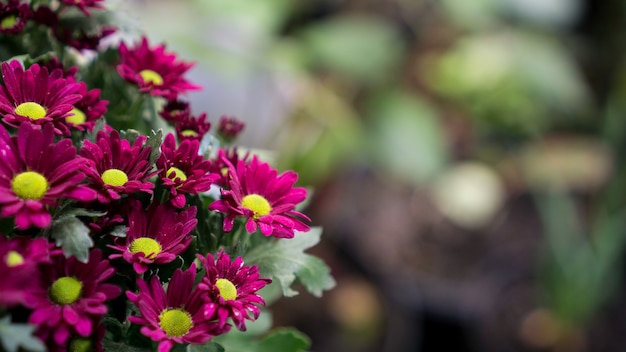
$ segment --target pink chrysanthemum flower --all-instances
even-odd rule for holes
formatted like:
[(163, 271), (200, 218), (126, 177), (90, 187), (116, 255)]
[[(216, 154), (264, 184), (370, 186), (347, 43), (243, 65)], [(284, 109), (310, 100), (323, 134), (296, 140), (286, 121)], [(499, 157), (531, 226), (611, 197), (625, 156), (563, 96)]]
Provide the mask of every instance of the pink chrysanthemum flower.
[(39, 273), (38, 264), (50, 262), (49, 253), (50, 244), (45, 238), (16, 237), (9, 239), (0, 234), (0, 271), (3, 276), (0, 282), (0, 308), (18, 305), (28, 306), (33, 292), (37, 290)]
[(8, 0), (7, 4), (0, 3), (0, 33), (9, 34), (16, 34), (22, 31), (28, 19), (32, 17), (33, 14), (27, 2), (20, 4), (20, 0)]
[(106, 334), (106, 325), (99, 319), (93, 322), (94, 330), (91, 335), (86, 337), (78, 336), (72, 336), (63, 344), (56, 344), (53, 339), (49, 338), (46, 342), (46, 346), (49, 352), (103, 352), (102, 342)]
[[(78, 82), (80, 88), (78, 92), (82, 97), (79, 101), (75, 103), (70, 115), (64, 119), (70, 128), (83, 131), (86, 130), (90, 131), (93, 130), (97, 120), (105, 114), (107, 110), (108, 101), (100, 99), (100, 89), (96, 89), (88, 90), (87, 86), (85, 82)], [(73, 78), (69, 78), (68, 81), (73, 81)]]
[(109, 259), (122, 258), (127, 262), (132, 264), (135, 271), (139, 274), (146, 272), (150, 264), (165, 264), (172, 261), (189, 246), (192, 240), (190, 233), (197, 225), (196, 214), (197, 210), (194, 205), (179, 213), (169, 204), (152, 203), (146, 212), (138, 200), (130, 200), (128, 219), (128, 229), (126, 238), (116, 238), (114, 245), (107, 246), (121, 253), (109, 255)]
[(62, 77), (64, 78), (75, 77), (78, 71), (78, 66), (73, 66), (67, 67), (56, 57), (51, 57), (50, 59), (44, 62), (37, 62), (42, 67), (46, 67), (49, 73), (59, 68), (63, 72)]
[(301, 231), (308, 231), (310, 227), (302, 221), (311, 221), (304, 213), (295, 211), (295, 206), (306, 198), (307, 192), (305, 188), (299, 187), (293, 187), (298, 177), (294, 171), (287, 171), (279, 175), (269, 164), (259, 161), (255, 155), (247, 165), (242, 159), (238, 163), (236, 168), (231, 164), (229, 168), (228, 189), (221, 189), (221, 199), (210, 204), (209, 209), (227, 214), (223, 225), (224, 231), (228, 232), (232, 230), (236, 216), (247, 217), (246, 230), (251, 233), (255, 232), (258, 227), (263, 235), (284, 238), (294, 238), (294, 230)]
[(220, 178), (214, 183), (223, 188), (228, 188), (230, 178), (228, 170), (230, 165), (237, 165), (240, 159), (247, 164), (250, 158), (250, 152), (248, 151), (244, 154), (240, 156), (237, 147), (231, 147), (226, 149), (222, 148), (218, 149), (216, 158), (211, 159), (211, 171), (215, 174), (219, 174)]
[(73, 256), (66, 259), (63, 255), (52, 256), (53, 264), (43, 267), (43, 276), (44, 284), (33, 301), (33, 311), (29, 318), (29, 322), (38, 326), (37, 335), (44, 340), (52, 339), (56, 345), (63, 345), (73, 336), (90, 337), (95, 327), (94, 320), (99, 320), (108, 310), (105, 302), (116, 297), (121, 293), (121, 289), (115, 285), (105, 283), (116, 271), (104, 257), (99, 249), (93, 249), (89, 255), (89, 261), (85, 263), (80, 262)]
[(102, 9), (106, 8), (101, 4), (105, 1), (103, 0), (61, 0), (62, 3), (68, 6), (74, 6), (80, 9), (84, 13), (88, 16), (90, 16), (89, 9)]
[(85, 140), (80, 153), (89, 161), (84, 171), (91, 183), (91, 187), (98, 192), (97, 200), (101, 203), (108, 203), (113, 200), (119, 200), (122, 194), (130, 194), (138, 192), (153, 193), (154, 184), (147, 180), (155, 173), (150, 171), (152, 166), (149, 160), (151, 148), (143, 145), (147, 136), (139, 136), (131, 146), (128, 140), (121, 139), (119, 134), (116, 130), (112, 130), (108, 133), (104, 131), (98, 131), (96, 143)]
[(225, 142), (229, 143), (236, 139), (240, 134), (246, 125), (241, 121), (231, 116), (225, 116), (221, 116), (218, 125), (218, 134)]
[(56, 206), (60, 199), (67, 198), (88, 202), (95, 199), (97, 193), (81, 183), (86, 177), (80, 170), (85, 160), (77, 155), (71, 140), (66, 138), (54, 144), (54, 134), (52, 124), (46, 124), (39, 130), (27, 123), (23, 123), (18, 130), (17, 136), (13, 141), (4, 127), (0, 126), (0, 154), (2, 158), (0, 165), (0, 217), (15, 217), (15, 224), (20, 229), (26, 229), (32, 226), (43, 228), (48, 227), (52, 221), (47, 206)]
[(159, 343), (158, 352), (167, 352), (176, 344), (204, 344), (214, 336), (227, 332), (230, 326), (220, 328), (216, 322), (211, 320), (215, 312), (215, 305), (206, 303), (202, 297), (206, 294), (194, 285), (196, 273), (196, 267), (193, 263), (186, 271), (176, 270), (170, 281), (166, 293), (157, 276), (153, 276), (149, 283), (141, 279), (137, 279), (138, 294), (127, 291), (125, 296), (139, 308), (140, 316), (131, 316), (127, 319), (134, 324), (143, 325), (140, 330), (142, 334)]
[(242, 257), (237, 257), (233, 262), (227, 254), (222, 249), (217, 255), (217, 260), (210, 253), (205, 257), (199, 254), (197, 256), (205, 267), (206, 273), (198, 287), (207, 291), (209, 302), (215, 303), (217, 307), (215, 313), (220, 326), (226, 326), (229, 316), (237, 328), (242, 331), (246, 330), (245, 320), (255, 321), (261, 313), (257, 305), (265, 305), (265, 300), (256, 292), (273, 281), (268, 278), (260, 278), (257, 265), (245, 266)]
[(58, 25), (58, 16), (50, 7), (43, 5), (39, 5), (33, 14), (33, 21), (39, 24), (47, 26), (53, 28)]
[(160, 96), (170, 100), (176, 99), (180, 93), (181, 94), (191, 90), (198, 90), (202, 87), (189, 82), (183, 77), (184, 73), (192, 67), (194, 63), (189, 63), (182, 61), (177, 61), (176, 53), (166, 52), (164, 45), (159, 45), (153, 48), (150, 48), (146, 37), (143, 37), (140, 44), (130, 50), (123, 42), (119, 48), (121, 63), (117, 69), (122, 78), (131, 83), (138, 85), (140, 91), (156, 96)]
[(191, 114), (189, 103), (181, 100), (170, 100), (164, 105), (162, 109), (159, 113), (165, 120), (174, 125), (179, 121), (185, 118)]
[(176, 133), (179, 140), (185, 140), (185, 139), (201, 141), (205, 134), (210, 130), (211, 124), (210, 122), (206, 120), (207, 116), (205, 112), (196, 117), (190, 114), (185, 116), (181, 116), (179, 120), (174, 124)]
[(187, 140), (182, 141), (177, 149), (174, 135), (170, 133), (165, 138), (161, 147), (161, 154), (157, 162), (157, 166), (161, 171), (159, 175), (162, 182), (165, 187), (170, 189), (170, 201), (173, 206), (177, 208), (182, 208), (186, 203), (185, 194), (196, 194), (210, 190), (211, 186), (220, 176), (210, 173), (211, 163), (198, 154), (199, 146), (199, 142), (195, 140), (191, 141)]
[(49, 74), (47, 69), (35, 64), (24, 70), (20, 61), (14, 60), (9, 63), (2, 63), (2, 74), (4, 81), (4, 85), (0, 90), (0, 116), (6, 124), (16, 127), (25, 122), (40, 125), (50, 122), (54, 124), (56, 134), (70, 135), (70, 131), (65, 123), (65, 117), (69, 116), (74, 104), (82, 98), (78, 92), (80, 87), (77, 83), (69, 82), (62, 77), (62, 70), (54, 70)]

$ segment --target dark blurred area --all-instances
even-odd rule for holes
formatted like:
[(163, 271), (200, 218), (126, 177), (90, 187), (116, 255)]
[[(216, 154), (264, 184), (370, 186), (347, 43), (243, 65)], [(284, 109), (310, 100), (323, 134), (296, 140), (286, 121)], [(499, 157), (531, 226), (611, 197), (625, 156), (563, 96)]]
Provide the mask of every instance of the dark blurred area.
[[(193, 107), (210, 115), (231, 114), (249, 123), (242, 139), (251, 148), (270, 149), (279, 167), (299, 171), (301, 184), (313, 187), (313, 197), (305, 212), (325, 231), (320, 244), (311, 250), (330, 265), (338, 286), (320, 299), (304, 293), (274, 303), (274, 325), (294, 325), (312, 338), (312, 351), (329, 352), (453, 351), (458, 352), (574, 352), (626, 351), (626, 310), (624, 264), (626, 185), (624, 154), (626, 143), (626, 5), (625, 1), (559, 0), (440, 0), (332, 0), (200, 1), (190, 1), (188, 11), (171, 1), (134, 2), (143, 12), (141, 21), (155, 37), (197, 62), (195, 81), (209, 88), (191, 98)], [(166, 12), (188, 25), (180, 30), (157, 29)]]

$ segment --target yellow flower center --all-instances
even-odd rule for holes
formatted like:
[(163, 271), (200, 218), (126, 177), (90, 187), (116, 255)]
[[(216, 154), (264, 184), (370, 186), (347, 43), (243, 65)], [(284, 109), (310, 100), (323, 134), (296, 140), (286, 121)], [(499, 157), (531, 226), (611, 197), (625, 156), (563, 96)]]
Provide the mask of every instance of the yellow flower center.
[(220, 278), (221, 279), (217, 279), (215, 284), (218, 288), (219, 290), (220, 296), (226, 300), (235, 300), (237, 297), (237, 290), (234, 284), (230, 281), (228, 279)]
[(139, 73), (145, 83), (150, 84), (154, 84), (152, 85), (158, 86), (163, 84), (163, 79), (161, 75), (156, 72), (155, 71), (146, 69), (147, 70), (143, 70)]
[(160, 314), (159, 319), (159, 325), (168, 336), (173, 337), (178, 337), (183, 336), (188, 333), (193, 326), (193, 322), (190, 314), (186, 311), (182, 309), (166, 309)]
[(22, 199), (38, 200), (42, 198), (49, 188), (48, 182), (44, 176), (34, 171), (27, 171), (16, 175), (11, 182), (11, 189), (16, 195)]
[(189, 129), (181, 131), (181, 135), (187, 137), (194, 137), (198, 136), (198, 133), (196, 131)]
[(59, 305), (67, 305), (72, 304), (77, 301), (80, 297), (82, 292), (82, 282), (81, 282), (74, 278), (65, 276), (58, 279), (53, 283), (50, 289), (49, 294), (51, 301)]
[(72, 339), (69, 345), (69, 352), (88, 352), (93, 351), (93, 343), (91, 339), (81, 338), (75, 338), (73, 339)]
[(47, 113), (45, 108), (39, 104), (34, 102), (26, 102), (17, 106), (14, 111), (17, 114), (24, 117), (27, 117), (33, 120), (37, 120), (45, 117)]
[(118, 169), (109, 169), (101, 174), (102, 181), (106, 184), (113, 186), (122, 186), (128, 182), (128, 178), (127, 174), (123, 171)]
[(7, 266), (10, 267), (14, 267), (20, 265), (24, 263), (24, 259), (22, 255), (19, 253), (15, 251), (9, 251), (6, 256), (5, 261)]
[(75, 108), (71, 110), (71, 115), (70, 115), (65, 118), (67, 122), (77, 125), (83, 124), (86, 120), (86, 115), (80, 110), (76, 108)]
[[(183, 171), (178, 168), (174, 167), (171, 167), (167, 170), (166, 175), (167, 177), (173, 180), (176, 178), (180, 178), (181, 181), (185, 181), (187, 180), (187, 176), (186, 175)], [(173, 174), (175, 171), (175, 177)]]
[(12, 28), (16, 25), (17, 21), (17, 17), (14, 15), (9, 15), (1, 20), (0, 23), (0, 29), (8, 29)]
[(261, 216), (268, 215), (271, 211), (272, 208), (267, 199), (260, 195), (256, 194), (250, 194), (243, 197), (242, 202), (242, 206), (254, 212), (254, 220)]
[(152, 259), (162, 251), (161, 245), (155, 240), (150, 238), (145, 237), (141, 237), (134, 240), (129, 247), (129, 251), (134, 254), (140, 252), (144, 254), (148, 259)]

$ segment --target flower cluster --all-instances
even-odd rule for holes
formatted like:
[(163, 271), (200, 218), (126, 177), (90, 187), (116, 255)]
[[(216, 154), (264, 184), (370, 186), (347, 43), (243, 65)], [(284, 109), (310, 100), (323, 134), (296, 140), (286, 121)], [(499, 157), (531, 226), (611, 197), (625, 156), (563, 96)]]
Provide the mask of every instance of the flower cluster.
[[(175, 344), (205, 344), (232, 328), (246, 331), (246, 321), (257, 320), (266, 301), (258, 292), (273, 280), (262, 276), (258, 264), (244, 265), (245, 250), (258, 245), (269, 245), (309, 230), (310, 219), (296, 208), (307, 196), (306, 188), (296, 187), (297, 175), (293, 170), (281, 173), (252, 153), (241, 154), (232, 143), (238, 138), (245, 124), (231, 116), (222, 116), (213, 135), (207, 113), (193, 114), (185, 94), (202, 88), (184, 77), (193, 64), (182, 60), (163, 45), (151, 45), (145, 35), (103, 48), (100, 40), (117, 32), (112, 24), (95, 21), (95, 14), (107, 11), (102, 0), (64, 0), (55, 2), (10, 0), (0, 5), (0, 32), (12, 42), (11, 50), (1, 55), (0, 111), (0, 269), (4, 276), (0, 283), (0, 318), (9, 317), (12, 322), (33, 326), (32, 341), (22, 347), (41, 345), (51, 351), (101, 351), (107, 343), (149, 349), (152, 343), (158, 343), (158, 351), (169, 351)], [(24, 341), (2, 342), (13, 337), (0, 334), (0, 343), (8, 350)], [(152, 130), (159, 118), (169, 129)], [(207, 139), (220, 141), (207, 147)]]

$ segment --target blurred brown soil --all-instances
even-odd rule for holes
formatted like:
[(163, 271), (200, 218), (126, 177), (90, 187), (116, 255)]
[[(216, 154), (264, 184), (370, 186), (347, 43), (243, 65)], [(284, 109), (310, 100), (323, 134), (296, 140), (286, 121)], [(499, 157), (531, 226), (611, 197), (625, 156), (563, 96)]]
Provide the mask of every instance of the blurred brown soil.
[(531, 196), (523, 193), (511, 195), (493, 221), (480, 230), (467, 230), (457, 227), (440, 214), (425, 192), (384, 179), (367, 168), (354, 168), (340, 173), (318, 191), (308, 213), (324, 228), (323, 241), (311, 250), (330, 265), (339, 285), (320, 300), (304, 293), (294, 298), (282, 299), (276, 306), (276, 324), (296, 325), (312, 337), (314, 351), (325, 352), (423, 351), (520, 352), (550, 351), (559, 352), (618, 352), (626, 345), (626, 302), (618, 299), (606, 307), (589, 326), (578, 329), (562, 329), (542, 306), (541, 291), (538, 285), (537, 266), (543, 243), (541, 224)]

